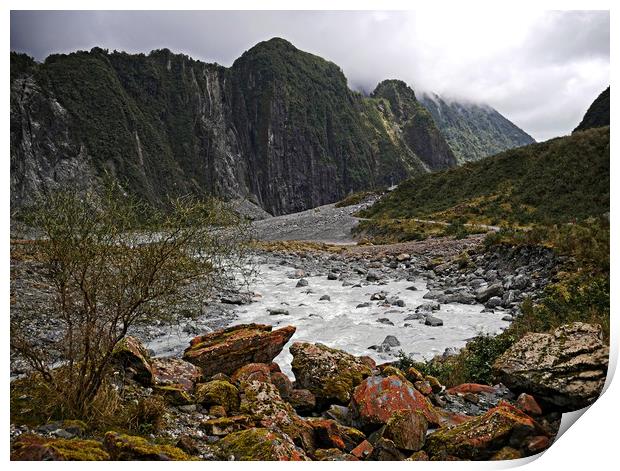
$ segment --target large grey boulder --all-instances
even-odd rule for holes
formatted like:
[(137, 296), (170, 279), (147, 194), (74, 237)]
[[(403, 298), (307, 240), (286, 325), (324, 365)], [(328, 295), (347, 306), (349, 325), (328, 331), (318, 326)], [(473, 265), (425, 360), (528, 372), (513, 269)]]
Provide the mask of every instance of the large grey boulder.
[(530, 393), (545, 402), (563, 411), (577, 410), (589, 405), (597, 399), (603, 387), (607, 373), (609, 349), (602, 341), (602, 330), (600, 326), (577, 322), (561, 326), (551, 334), (529, 333), (516, 343), (495, 361), (493, 369), (497, 379), (514, 391)]

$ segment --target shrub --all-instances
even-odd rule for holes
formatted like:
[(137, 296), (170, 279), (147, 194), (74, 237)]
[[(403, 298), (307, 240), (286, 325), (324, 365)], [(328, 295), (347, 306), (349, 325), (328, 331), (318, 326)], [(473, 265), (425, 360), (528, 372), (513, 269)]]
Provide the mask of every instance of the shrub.
[(247, 225), (226, 206), (215, 200), (201, 201), (191, 198), (171, 199), (164, 208), (159, 209), (147, 206), (130, 197), (124, 196), (118, 187), (108, 184), (99, 195), (83, 195), (71, 190), (62, 190), (48, 195), (27, 212), (27, 221), (42, 231), (44, 236), (36, 242), (37, 257), (44, 267), (46, 276), (53, 290), (55, 314), (59, 327), (58, 336), (44, 342), (32, 335), (39, 313), (33, 310), (11, 317), (11, 351), (23, 357), (40, 376), (60, 405), (60, 415), (76, 418), (87, 417), (92, 410), (111, 366), (113, 348), (135, 324), (157, 320), (171, 320), (172, 307), (185, 301), (184, 289), (198, 282), (204, 290), (235, 282), (227, 270), (236, 268), (243, 272), (246, 261)]

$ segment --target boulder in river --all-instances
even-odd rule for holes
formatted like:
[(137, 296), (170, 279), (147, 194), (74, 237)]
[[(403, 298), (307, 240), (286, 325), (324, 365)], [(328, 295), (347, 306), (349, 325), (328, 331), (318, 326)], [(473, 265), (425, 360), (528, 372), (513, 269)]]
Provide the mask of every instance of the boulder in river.
[(435, 327), (439, 326), (443, 326), (443, 320), (439, 318), (429, 315), (425, 317), (425, 325)]
[(372, 371), (368, 364), (363, 360), (340, 350), (334, 349), (321, 344), (315, 344), (303, 342), (296, 342), (289, 348), (293, 358), (291, 366), (296, 379), (296, 387), (310, 390), (316, 397), (318, 402), (326, 402), (333, 401), (345, 404), (349, 402), (354, 388), (367, 377), (371, 375)]
[(609, 348), (603, 343), (601, 326), (577, 322), (558, 327), (552, 334), (530, 333), (526, 335), (498, 358), (492, 368), (497, 379), (514, 391), (529, 393), (541, 400), (563, 411), (575, 410), (588, 406), (598, 398), (605, 382), (608, 364)]
[(190, 341), (190, 345), (185, 351), (183, 359), (202, 368), (204, 375), (208, 377), (218, 373), (231, 374), (241, 367), (249, 363), (270, 363), (279, 353), (295, 332), (296, 328), (292, 326), (288, 326), (272, 331), (272, 326), (259, 324), (241, 324), (196, 337)]

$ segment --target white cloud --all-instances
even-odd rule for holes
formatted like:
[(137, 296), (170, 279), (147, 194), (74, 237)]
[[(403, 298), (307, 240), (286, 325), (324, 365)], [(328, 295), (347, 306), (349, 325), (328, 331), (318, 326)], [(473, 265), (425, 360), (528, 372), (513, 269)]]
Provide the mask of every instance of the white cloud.
[(525, 9), (475, 11), (468, 9), (450, 9), (450, 11), (430, 10), (415, 12), (306, 12), (300, 11), (134, 12), (11, 12), (11, 49), (26, 51), (40, 59), (53, 52), (66, 52), (98, 46), (133, 52), (144, 52), (163, 47), (203, 60), (229, 65), (242, 53), (257, 42), (276, 36), (284, 37), (301, 49), (317, 54), (340, 65), (347, 76), (351, 87), (371, 91), (383, 78), (399, 78), (406, 81), (417, 91), (434, 91), (447, 96), (488, 103), (539, 140), (569, 133), (579, 122), (590, 103), (609, 83), (609, 13), (576, 11), (560, 12), (537, 12)]

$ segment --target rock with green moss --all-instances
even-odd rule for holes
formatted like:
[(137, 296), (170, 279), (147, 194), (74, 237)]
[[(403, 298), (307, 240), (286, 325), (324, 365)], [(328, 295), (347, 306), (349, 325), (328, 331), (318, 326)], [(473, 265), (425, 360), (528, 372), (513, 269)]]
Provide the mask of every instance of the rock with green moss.
[(225, 436), (235, 432), (253, 427), (255, 425), (253, 420), (249, 417), (244, 415), (236, 415), (238, 416), (215, 418), (201, 422), (200, 427), (207, 435), (216, 436)]
[(228, 413), (239, 410), (240, 401), (238, 388), (229, 382), (221, 380), (217, 380), (206, 383), (197, 385), (194, 395), (197, 402), (205, 406), (221, 405)]
[(434, 459), (442, 459), (448, 456), (456, 457), (462, 459), (480, 460), (489, 459), (506, 446), (525, 446), (528, 438), (546, 435), (546, 433), (536, 421), (516, 408), (505, 402), (482, 415), (450, 428), (442, 428), (429, 435), (426, 440), (425, 451)]
[(130, 336), (126, 336), (115, 345), (113, 351), (112, 356), (125, 370), (128, 373), (144, 384), (150, 384), (152, 380), (153, 375), (150, 356), (147, 350), (137, 338)]
[(123, 461), (141, 460), (162, 461), (182, 461), (191, 460), (192, 458), (176, 446), (160, 444), (154, 444), (141, 437), (122, 434), (111, 431), (105, 434), (104, 441), (104, 445), (112, 460)]
[(292, 369), (296, 379), (296, 387), (307, 389), (313, 393), (319, 403), (337, 402), (343, 404), (347, 404), (355, 387), (372, 374), (372, 370), (366, 362), (343, 351), (331, 348), (321, 344), (315, 344), (303, 342), (296, 342), (289, 348), (293, 356)]
[(493, 370), (498, 380), (514, 391), (532, 394), (542, 401), (565, 411), (580, 409), (589, 405), (597, 399), (601, 392), (606, 378), (610, 348), (604, 344), (601, 326), (576, 322), (558, 327), (552, 334), (530, 333), (517, 342), (498, 358), (493, 366)]
[(412, 452), (421, 450), (425, 442), (426, 434), (428, 427), (428, 422), (422, 413), (418, 411), (406, 410), (400, 410), (393, 413), (387, 422), (382, 436), (389, 439), (400, 449)]
[(312, 452), (315, 448), (314, 439), (314, 432), (311, 426), (297, 414), (291, 405), (282, 399), (276, 387), (270, 383), (252, 381), (244, 385), (240, 409), (241, 413), (250, 416), (259, 424), (270, 429), (277, 428), (290, 437), (296, 445), (308, 452)]
[(32, 434), (23, 434), (11, 445), (11, 460), (18, 461), (96, 461), (110, 460), (110, 456), (104, 449), (101, 443), (93, 440), (65, 439), (52, 439)]
[(158, 395), (162, 396), (163, 398), (168, 404), (176, 406), (192, 404), (194, 401), (192, 397), (186, 390), (182, 385), (168, 385), (164, 386), (153, 386), (153, 392)]
[(290, 438), (283, 434), (276, 431), (265, 428), (252, 428), (247, 430), (231, 433), (217, 443), (215, 447), (219, 456), (222, 460), (253, 461), (305, 461), (309, 459), (306, 454), (292, 442)]

